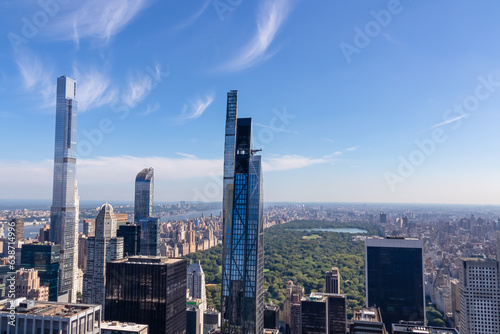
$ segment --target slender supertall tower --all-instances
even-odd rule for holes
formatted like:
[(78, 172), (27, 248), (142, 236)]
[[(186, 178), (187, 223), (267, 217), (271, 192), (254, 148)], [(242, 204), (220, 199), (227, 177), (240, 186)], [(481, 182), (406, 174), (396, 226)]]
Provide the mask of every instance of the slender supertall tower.
[(237, 118), (237, 91), (230, 91), (228, 95), (224, 160), (224, 214), (223, 218), (224, 222), (223, 260), (221, 302), (223, 323), (222, 328), (223, 333), (263, 333), (263, 313), (264, 309), (263, 296), (263, 203), (261, 163), (261, 156), (254, 155), (257, 151), (252, 148), (252, 126), (250, 118)]
[(154, 171), (152, 167), (141, 170), (137, 175), (135, 182), (135, 199), (134, 220), (136, 224), (142, 219), (146, 219), (152, 216), (153, 211), (154, 189)]
[(76, 237), (78, 230), (78, 196), (76, 186), (76, 132), (77, 118), (76, 81), (64, 76), (57, 78), (56, 118), (53, 187), (53, 198), (51, 212), (50, 240), (60, 246), (59, 296), (68, 293), (70, 301), (76, 301), (76, 293), (73, 289), (77, 272), (78, 241)]

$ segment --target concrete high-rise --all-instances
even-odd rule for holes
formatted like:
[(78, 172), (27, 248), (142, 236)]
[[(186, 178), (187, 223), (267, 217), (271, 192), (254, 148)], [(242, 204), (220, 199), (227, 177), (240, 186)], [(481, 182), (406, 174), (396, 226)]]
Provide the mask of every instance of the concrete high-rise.
[(14, 230), (14, 242), (23, 241), (24, 239), (24, 220), (20, 218), (15, 218), (11, 220), (10, 226), (12, 226), (13, 224)]
[(56, 117), (53, 186), (53, 195), (50, 219), (50, 241), (60, 245), (60, 253), (59, 295), (67, 294), (70, 301), (76, 301), (76, 294), (73, 290), (77, 275), (78, 255), (77, 249), (78, 245), (77, 237), (79, 216), (78, 207), (78, 194), (76, 176), (76, 133), (78, 104), (76, 100), (76, 81), (68, 77), (62, 76), (57, 79)]
[(186, 330), (186, 259), (169, 259), (161, 257), (147, 256), (137, 256), (108, 262), (106, 270), (106, 302), (105, 319), (126, 322), (134, 322), (149, 325), (149, 334), (184, 334)]
[(222, 327), (222, 333), (262, 333), (264, 305), (263, 298), (264, 263), (263, 234), (263, 195), (261, 163), (261, 157), (255, 154), (252, 143), (252, 123), (251, 118), (237, 118), (237, 91), (228, 91), (226, 122), (226, 129), (224, 159), (223, 208), (223, 221), (224, 227), (223, 240), (221, 304), (223, 322)]
[(325, 275), (325, 291), (326, 293), (330, 293), (339, 294), (340, 292), (340, 281), (339, 268), (335, 267), (333, 267), (331, 271), (327, 271)]
[(288, 281), (287, 284), (285, 299), (283, 307), (283, 320), (290, 330), (290, 334), (300, 334), (300, 306), (301, 300), (304, 296), (304, 288), (301, 286), (295, 286), (292, 281)]
[(135, 197), (134, 218), (134, 222), (137, 224), (141, 219), (145, 219), (151, 217), (153, 212), (154, 190), (154, 171), (152, 167), (141, 170), (137, 175), (135, 182)]
[(105, 297), (106, 262), (116, 260), (123, 258), (123, 238), (116, 236), (116, 219), (111, 205), (106, 203), (101, 208), (95, 222), (95, 237), (88, 237), (87, 269), (83, 281), (83, 302), (89, 304), (97, 304), (101, 305), (104, 311)]
[(366, 292), (366, 303), (367, 307), (375, 306), (380, 308), (380, 312), (386, 328), (391, 328), (391, 324), (401, 321), (412, 321), (419, 322), (425, 325), (425, 308), (423, 256), (423, 240), (398, 237), (389, 237), (387, 238), (367, 238), (365, 242)]
[(206, 302), (205, 277), (203, 270), (199, 262), (197, 263), (192, 263), (188, 266), (187, 273), (187, 288), (189, 291), (189, 297), (193, 299), (199, 299), (203, 301), (201, 302)]
[(460, 292), (460, 333), (469, 334), (477, 334), (475, 333), (487, 334), (500, 333), (500, 280), (499, 261), (478, 256), (475, 258), (463, 258), (460, 270), (460, 284), (459, 288)]

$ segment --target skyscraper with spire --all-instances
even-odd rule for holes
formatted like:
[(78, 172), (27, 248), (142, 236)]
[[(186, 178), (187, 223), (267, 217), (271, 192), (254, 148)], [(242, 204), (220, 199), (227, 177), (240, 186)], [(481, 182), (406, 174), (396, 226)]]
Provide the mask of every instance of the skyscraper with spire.
[(78, 104), (76, 100), (76, 81), (66, 76), (62, 76), (57, 79), (56, 112), (55, 141), (53, 186), (53, 195), (51, 211), (50, 234), (50, 240), (60, 246), (59, 296), (68, 293), (70, 301), (76, 301), (75, 281), (77, 276), (78, 252), (78, 242), (77, 238), (79, 213), (78, 208), (78, 197), (76, 175), (76, 133)]
[(252, 127), (251, 118), (237, 118), (237, 104), (238, 94), (236, 90), (228, 91), (227, 102), (226, 128), (224, 160), (223, 219), (224, 228), (223, 239), (222, 278), (221, 304), (223, 321), (222, 328), (222, 333), (262, 333), (264, 305), (263, 300), (263, 219), (263, 203), (261, 163), (261, 157), (255, 154), (252, 143)]

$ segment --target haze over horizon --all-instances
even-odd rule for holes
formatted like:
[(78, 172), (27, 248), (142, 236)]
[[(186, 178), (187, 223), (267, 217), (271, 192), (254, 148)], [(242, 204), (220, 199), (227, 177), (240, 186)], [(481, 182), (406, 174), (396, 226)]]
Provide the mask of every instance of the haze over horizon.
[(256, 148), (262, 148), (265, 202), (418, 203), (500, 205), (500, 135), (499, 131), (500, 75), (500, 23), (497, 18), (500, 2), (481, 6), (462, 0), (450, 7), (447, 2), (375, 1), (369, 2), (242, 1), (233, 6), (220, 6), (221, 1), (199, 1), (194, 5), (147, 0), (61, 1), (42, 6), (37, 2), (3, 1), (0, 5), (0, 28), (5, 38), (0, 39), (0, 130), (4, 137), (0, 144), (0, 199), (50, 199), (52, 192), (55, 116), (55, 79), (63, 74), (77, 80), (78, 120), (77, 180), (81, 200), (134, 201), (134, 177), (143, 167), (155, 168), (155, 202), (190, 201), (218, 202), (222, 199), (222, 170), (226, 92), (234, 88), (239, 91), (239, 117), (253, 117)]

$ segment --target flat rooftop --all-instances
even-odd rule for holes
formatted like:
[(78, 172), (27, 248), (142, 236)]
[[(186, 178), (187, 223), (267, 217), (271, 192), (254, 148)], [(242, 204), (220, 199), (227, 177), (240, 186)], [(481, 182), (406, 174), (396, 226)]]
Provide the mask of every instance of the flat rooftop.
[(143, 324), (129, 323), (124, 323), (115, 321), (112, 321), (108, 322), (101, 322), (101, 330), (105, 330), (124, 331), (137, 332), (148, 328), (148, 325)]
[(367, 308), (356, 311), (355, 310), (352, 320), (354, 321), (375, 322), (381, 322), (379, 310), (376, 308)]
[(111, 263), (132, 263), (137, 264), (141, 263), (152, 264), (172, 264), (187, 260), (180, 258), (175, 258), (175, 259), (159, 256), (132, 256), (125, 258), (121, 259), (112, 261), (108, 261)]
[(398, 324), (392, 324), (393, 332), (400, 333), (424, 334), (460, 334), (456, 329), (448, 328), (434, 327), (414, 325)]
[[(22, 307), (26, 302), (21, 301), (18, 307), (16, 307), (16, 314), (37, 315), (57, 317), (71, 317), (77, 314), (81, 313), (93, 308), (98, 307), (98, 305), (78, 304), (74, 304), (55, 302), (35, 301), (34, 306), (27, 309)], [(7, 302), (9, 301), (5, 300), (0, 303), (0, 312), (9, 312)]]

